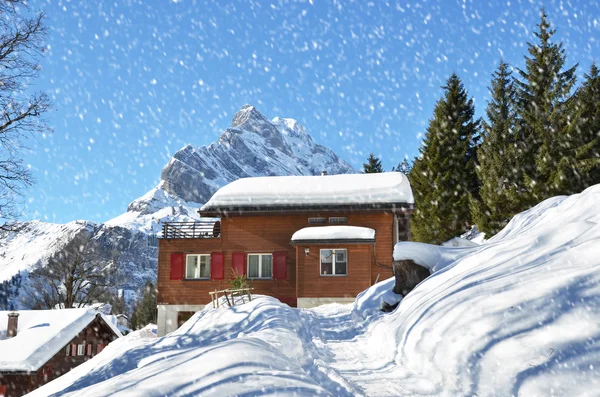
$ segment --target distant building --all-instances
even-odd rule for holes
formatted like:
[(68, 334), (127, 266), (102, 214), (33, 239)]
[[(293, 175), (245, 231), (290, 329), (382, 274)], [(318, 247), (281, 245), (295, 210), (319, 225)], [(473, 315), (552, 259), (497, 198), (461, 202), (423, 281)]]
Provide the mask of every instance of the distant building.
[(378, 281), (392, 276), (392, 253), (395, 242), (410, 238), (410, 217), (414, 208), (413, 194), (406, 176), (398, 172), (387, 173), (243, 178), (222, 187), (198, 212), (208, 220), (164, 224), (158, 252), (158, 335), (162, 336), (174, 330), (195, 312), (210, 302), (209, 291), (227, 289), (234, 275), (244, 275), (251, 279), (255, 293), (270, 295), (294, 307), (309, 307), (330, 302), (350, 302), (360, 292)]
[(107, 344), (121, 336), (116, 326), (104, 315), (96, 310), (86, 309), (36, 310), (16, 311), (12, 312), (0, 311), (0, 397), (19, 397), (64, 374), (102, 351)]

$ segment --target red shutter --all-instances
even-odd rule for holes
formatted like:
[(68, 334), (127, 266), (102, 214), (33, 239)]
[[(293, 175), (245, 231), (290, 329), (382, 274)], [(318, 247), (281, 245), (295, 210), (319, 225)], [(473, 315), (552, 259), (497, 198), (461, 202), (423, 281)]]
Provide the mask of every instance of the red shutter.
[(183, 278), (184, 261), (184, 257), (183, 253), (172, 253), (170, 260), (170, 280), (182, 280)]
[(71, 356), (76, 356), (77, 354), (77, 345), (75, 344), (71, 344)]
[(287, 279), (287, 252), (277, 252), (273, 254), (273, 279), (278, 280), (283, 280)]
[(232, 261), (233, 277), (236, 277), (246, 275), (246, 257), (245, 253), (241, 252), (243, 253), (233, 253), (232, 256)]
[(6, 385), (0, 385), (0, 397), (6, 397), (7, 395), (7, 389)]
[(211, 264), (210, 262), (211, 270), (211, 280), (224, 280), (224, 253), (211, 253)]
[(99, 354), (104, 348), (104, 344), (98, 344), (97, 347), (97, 353), (95, 354)]
[(86, 352), (87, 356), (92, 356), (92, 344), (88, 344), (86, 347)]

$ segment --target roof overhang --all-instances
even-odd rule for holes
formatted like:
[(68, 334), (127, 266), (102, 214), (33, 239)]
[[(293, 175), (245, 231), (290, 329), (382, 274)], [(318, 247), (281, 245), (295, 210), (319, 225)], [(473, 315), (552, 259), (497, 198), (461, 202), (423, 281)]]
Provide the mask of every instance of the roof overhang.
[(245, 215), (270, 214), (278, 214), (294, 212), (294, 213), (327, 212), (343, 212), (362, 211), (383, 212), (400, 213), (404, 214), (411, 213), (415, 208), (414, 204), (404, 203), (366, 203), (364, 204), (348, 204), (291, 205), (247, 206), (224, 207), (216, 206), (198, 210), (199, 215), (204, 217), (241, 216)]
[(327, 245), (338, 244), (355, 244), (353, 245), (362, 244), (375, 244), (375, 239), (316, 239), (312, 240), (294, 240), (290, 241), (290, 245), (322, 245), (329, 244)]

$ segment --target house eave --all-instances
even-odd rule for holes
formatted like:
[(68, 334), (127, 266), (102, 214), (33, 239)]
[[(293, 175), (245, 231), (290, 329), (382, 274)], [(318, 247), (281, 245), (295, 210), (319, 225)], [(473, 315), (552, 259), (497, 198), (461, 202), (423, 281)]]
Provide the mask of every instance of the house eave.
[(37, 373), (37, 370), (33, 370), (29, 371), (25, 370), (0, 370), (0, 375), (11, 375), (26, 376), (33, 375)]
[(415, 208), (414, 204), (408, 203), (368, 203), (366, 204), (333, 204), (301, 205), (268, 205), (246, 206), (216, 206), (198, 210), (199, 216), (204, 217), (241, 216), (247, 214), (255, 215), (260, 214), (278, 214), (294, 212), (294, 213), (323, 212), (371, 211), (376, 212), (411, 213)]
[(294, 240), (290, 241), (290, 245), (309, 245), (342, 244), (375, 244), (375, 239), (313, 239), (309, 240)]

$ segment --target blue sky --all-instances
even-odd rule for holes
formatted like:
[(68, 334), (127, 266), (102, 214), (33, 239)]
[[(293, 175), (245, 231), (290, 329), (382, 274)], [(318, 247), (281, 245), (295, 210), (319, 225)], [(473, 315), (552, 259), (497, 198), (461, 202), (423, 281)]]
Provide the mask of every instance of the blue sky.
[(235, 112), (245, 103), (253, 103), (266, 117), (290, 117), (299, 120), (318, 143), (328, 146), (358, 169), (370, 151), (380, 156), (387, 170), (406, 157), (414, 158), (444, 81), (455, 70), (475, 100), (478, 116), (483, 114), (490, 77), (501, 57), (516, 67), (522, 67), (527, 41), (532, 41), (541, 5), (545, 5), (551, 21), (558, 30), (556, 38), (564, 42), (568, 65), (579, 63), (579, 76), (586, 72), (593, 59), (600, 59), (600, 5), (589, 1), (383, 1), (190, 1), (79, 1), (33, 0), (32, 7), (46, 11), (50, 33), (42, 74), (33, 87), (51, 95), (54, 107), (49, 116), (53, 132), (30, 141), (25, 160), (30, 165), (38, 183), (28, 193), (23, 218), (62, 222), (78, 219), (105, 221), (126, 211), (128, 203), (156, 186), (161, 170), (174, 152), (188, 143), (198, 146), (212, 143), (229, 124)]

